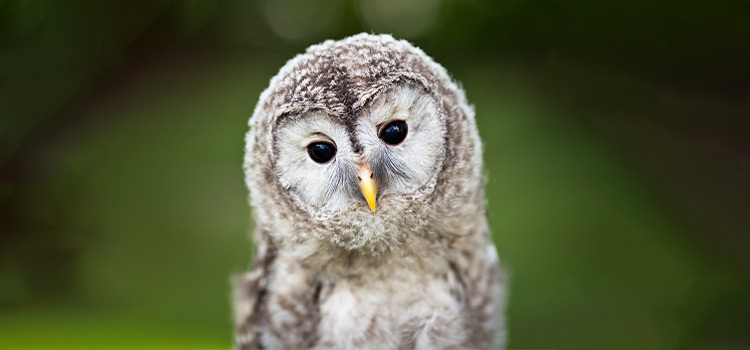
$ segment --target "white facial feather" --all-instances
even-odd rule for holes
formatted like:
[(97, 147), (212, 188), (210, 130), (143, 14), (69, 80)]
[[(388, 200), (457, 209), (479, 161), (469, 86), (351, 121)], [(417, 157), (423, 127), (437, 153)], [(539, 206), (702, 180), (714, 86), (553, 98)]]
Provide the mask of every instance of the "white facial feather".
[[(367, 205), (358, 188), (357, 172), (363, 160), (376, 174), (380, 185), (378, 199), (393, 195), (405, 195), (417, 191), (436, 175), (444, 155), (444, 124), (434, 99), (422, 89), (406, 84), (399, 84), (387, 88), (374, 98), (371, 104), (363, 110), (356, 127), (355, 138), (362, 146), (362, 158), (356, 154), (345, 125), (319, 111), (308, 112), (282, 120), (277, 128), (274, 148), (277, 155), (277, 175), (284, 188), (292, 192), (304, 203), (317, 210), (332, 212), (367, 209)], [(408, 131), (405, 140), (397, 145), (388, 145), (377, 136), (383, 127), (394, 120), (402, 120), (407, 123)], [(323, 164), (315, 163), (308, 154), (306, 146), (317, 141), (325, 141), (335, 145), (338, 151), (332, 160)]]
[[(399, 84), (381, 93), (361, 118), (357, 128), (359, 139), (364, 148), (364, 153), (368, 163), (375, 169), (383, 169), (384, 173), (379, 177), (384, 178), (381, 189), (382, 196), (409, 194), (419, 189), (434, 177), (444, 156), (444, 117), (440, 114), (433, 98), (422, 90), (411, 85)], [(394, 146), (388, 145), (378, 138), (378, 133), (386, 125), (393, 120), (403, 120), (407, 123), (408, 131), (406, 138), (401, 144)]]
[[(353, 152), (351, 143), (344, 127), (321, 112), (313, 111), (300, 116), (290, 118), (281, 124), (278, 130), (274, 146), (277, 153), (277, 174), (283, 186), (294, 193), (305, 203), (313, 207), (331, 211), (338, 211), (346, 209), (351, 203), (351, 192), (357, 188), (351, 185), (356, 179), (356, 164), (359, 157)], [(334, 144), (337, 148), (337, 152), (334, 158), (326, 164), (318, 164), (309, 157), (306, 146), (315, 141), (326, 141)]]

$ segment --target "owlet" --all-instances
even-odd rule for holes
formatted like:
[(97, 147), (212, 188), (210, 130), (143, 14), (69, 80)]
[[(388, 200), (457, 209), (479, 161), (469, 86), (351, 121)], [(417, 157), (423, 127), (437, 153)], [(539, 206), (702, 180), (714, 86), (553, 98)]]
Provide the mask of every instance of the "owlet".
[(360, 34), (338, 41), (326, 41), (287, 62), (262, 94), (248, 125), (244, 166), (256, 228), (254, 236), (255, 255), (251, 270), (237, 279), (235, 289), (236, 347), (240, 349), (496, 349), (504, 347), (505, 332), (503, 319), (505, 279), (487, 224), (483, 184), (481, 146), (472, 108), (467, 104), (464, 92), (451, 79), (445, 69), (412, 45), (385, 35)]

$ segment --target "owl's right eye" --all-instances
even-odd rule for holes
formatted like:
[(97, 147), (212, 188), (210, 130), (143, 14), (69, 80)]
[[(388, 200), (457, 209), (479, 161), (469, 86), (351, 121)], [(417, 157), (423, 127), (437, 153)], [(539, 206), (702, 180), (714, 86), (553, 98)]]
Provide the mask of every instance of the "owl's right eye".
[(312, 143), (307, 146), (307, 150), (308, 154), (312, 160), (318, 163), (323, 164), (327, 163), (335, 156), (336, 152), (336, 147), (332, 144), (328, 142), (317, 141)]

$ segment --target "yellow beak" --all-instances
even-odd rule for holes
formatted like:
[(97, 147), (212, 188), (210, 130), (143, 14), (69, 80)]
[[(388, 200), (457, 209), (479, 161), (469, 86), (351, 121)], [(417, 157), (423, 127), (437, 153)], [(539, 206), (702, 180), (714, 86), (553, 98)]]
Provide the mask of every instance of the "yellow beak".
[(376, 203), (376, 199), (378, 187), (373, 177), (372, 171), (370, 169), (365, 163), (362, 163), (359, 170), (358, 174), (359, 184), (360, 189), (370, 208), (373, 213), (375, 211)]

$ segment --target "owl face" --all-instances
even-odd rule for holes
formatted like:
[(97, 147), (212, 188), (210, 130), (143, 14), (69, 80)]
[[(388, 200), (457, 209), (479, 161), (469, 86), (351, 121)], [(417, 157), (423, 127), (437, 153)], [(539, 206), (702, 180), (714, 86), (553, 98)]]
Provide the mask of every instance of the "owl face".
[(244, 171), (254, 217), (260, 228), (274, 237), (276, 244), (295, 248), (302, 255), (318, 251), (322, 244), (352, 252), (377, 255), (397, 251), (411, 240), (423, 238), (431, 239), (440, 234), (466, 232), (464, 219), (484, 209), (481, 170), (481, 145), (474, 120), (474, 112), (461, 89), (451, 79), (446, 70), (414, 46), (386, 35), (359, 34), (339, 41), (330, 40), (311, 47), (285, 64), (262, 94), (249, 122), (250, 130), (246, 135)]
[(444, 118), (434, 98), (423, 89), (412, 84), (397, 83), (381, 90), (348, 121), (331, 116), (321, 109), (287, 115), (278, 120), (274, 129), (275, 172), (282, 186), (306, 207), (319, 211), (334, 213), (349, 212), (376, 212), (395, 198), (413, 198), (416, 193), (436, 177), (445, 156), (445, 127)]

